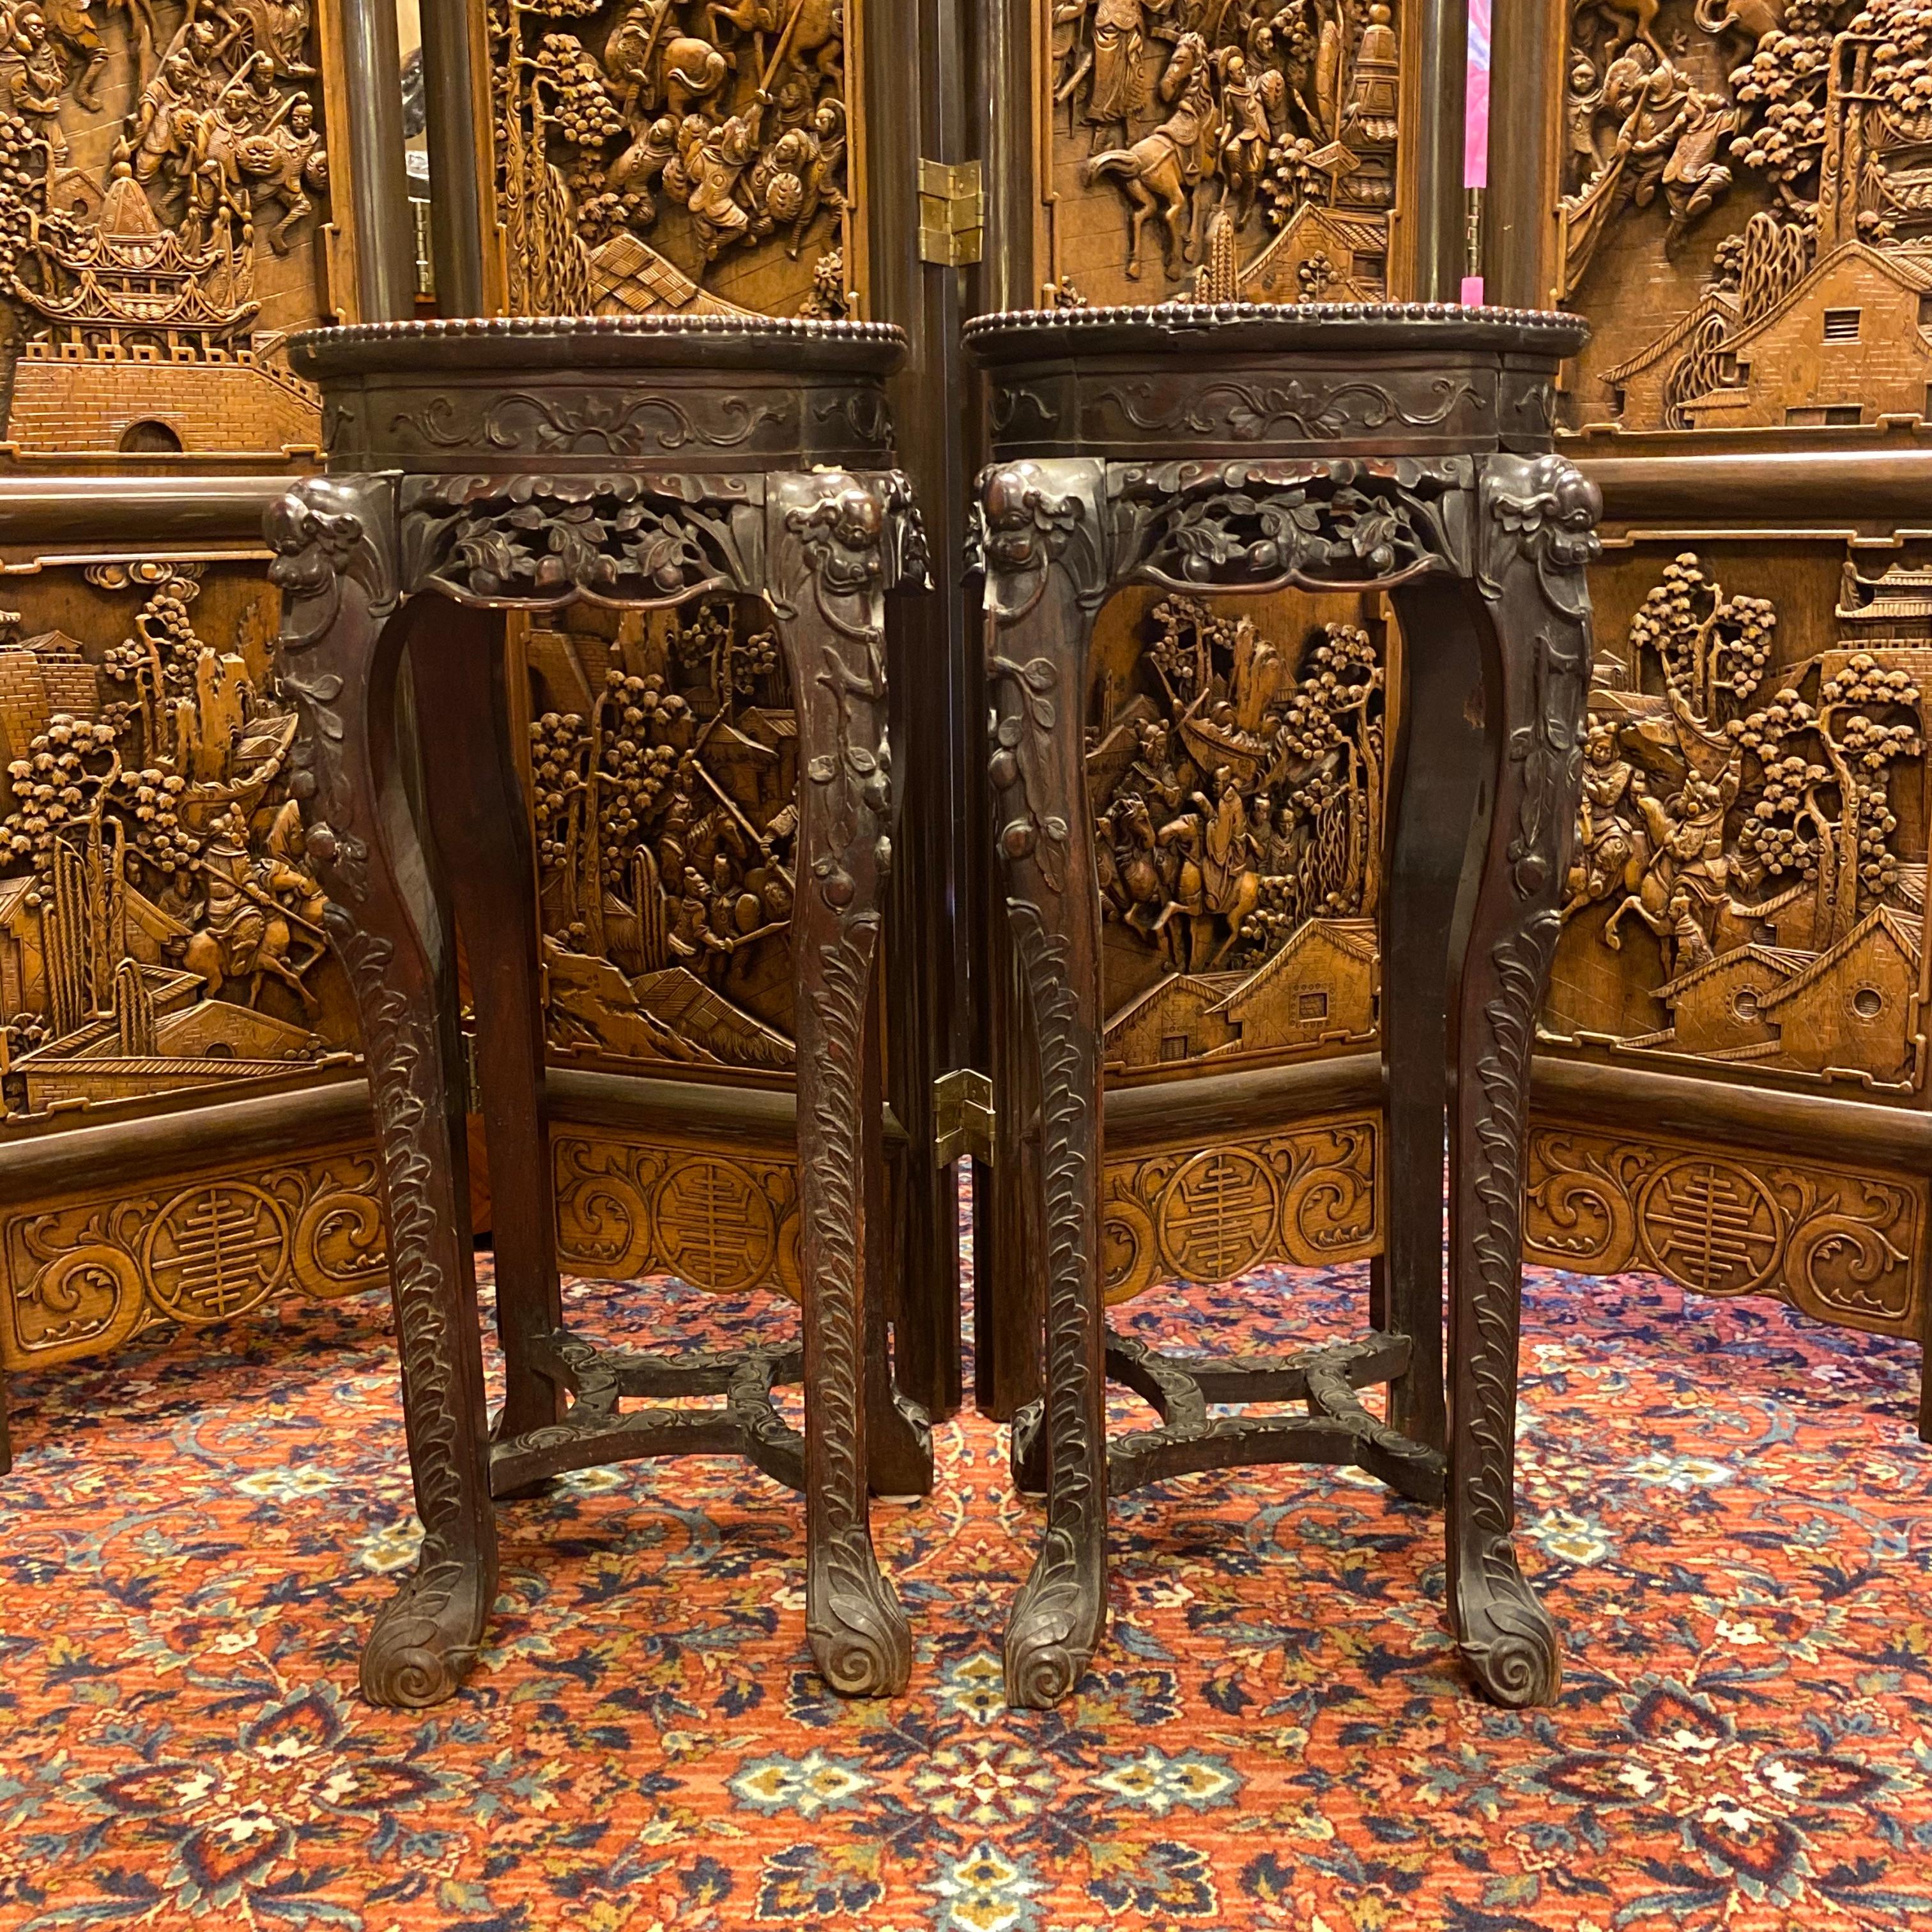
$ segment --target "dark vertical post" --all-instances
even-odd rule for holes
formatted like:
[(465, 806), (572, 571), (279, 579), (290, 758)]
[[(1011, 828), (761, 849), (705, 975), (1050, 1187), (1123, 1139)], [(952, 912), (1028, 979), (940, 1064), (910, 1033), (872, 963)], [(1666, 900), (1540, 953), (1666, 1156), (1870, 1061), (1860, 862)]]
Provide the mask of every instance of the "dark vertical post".
[[(962, 898), (976, 968), (972, 984), (974, 1062), (991, 1076), (994, 1090), (996, 1162), (974, 1164), (975, 1400), (981, 1412), (1004, 1421), (1042, 1393), (1042, 1280), (1028, 1273), (1029, 1238), (1029, 1211), (1039, 1180), (1037, 1132), (1027, 1128), (1037, 1108), (1038, 1081), (993, 843), (983, 692), (983, 611), (976, 603), (968, 618), (970, 652), (962, 673), (971, 698), (961, 808), (969, 889)], [(1030, 308), (1040, 301), (1046, 267), (1035, 258), (1035, 218), (1040, 190), (1034, 98), (1044, 79), (1033, 71), (1034, 0), (981, 0), (973, 74), (987, 175), (987, 258), (978, 276), (978, 312)], [(975, 470), (987, 460), (976, 380), (962, 385), (974, 397)]]
[(1489, 187), (1486, 199), (1483, 268), (1488, 302), (1526, 308), (1550, 306), (1553, 296), (1551, 254), (1556, 205), (1560, 190), (1550, 90), (1556, 83), (1564, 32), (1562, 14), (1546, 0), (1492, 0)]
[(918, 256), (920, 158), (962, 159), (944, 124), (931, 71), (934, 36), (950, 32), (950, 0), (868, 8), (862, 49), (872, 312), (907, 328), (910, 355), (891, 388), (900, 460), (917, 490), (930, 541), (934, 593), (892, 599), (890, 684), (895, 778), (903, 800), (886, 915), (888, 1097), (908, 1136), (898, 1280), (884, 1287), (894, 1323), (894, 1364), (900, 1389), (937, 1420), (960, 1406), (958, 1231), (952, 1172), (936, 1165), (934, 1080), (963, 1063), (961, 938), (951, 913), (956, 892), (960, 682), (951, 668), (962, 652), (958, 559), (963, 546), (962, 386), (956, 379), (959, 271), (924, 266)]
[(431, 246), (438, 308), (443, 316), (479, 316), (484, 310), (483, 218), (484, 198), (478, 170), (479, 136), (482, 128), (471, 32), (470, 0), (421, 0), (422, 37), (431, 193)]
[(1409, 214), (1410, 296), (1416, 300), (1452, 302), (1459, 300), (1466, 256), (1464, 167), (1466, 152), (1468, 40), (1468, 0), (1420, 0), (1416, 92), (1414, 205)]
[(394, 0), (343, 0), (340, 16), (357, 283), (357, 311), (362, 322), (405, 320), (413, 311), (415, 248), (406, 186), (400, 49)]

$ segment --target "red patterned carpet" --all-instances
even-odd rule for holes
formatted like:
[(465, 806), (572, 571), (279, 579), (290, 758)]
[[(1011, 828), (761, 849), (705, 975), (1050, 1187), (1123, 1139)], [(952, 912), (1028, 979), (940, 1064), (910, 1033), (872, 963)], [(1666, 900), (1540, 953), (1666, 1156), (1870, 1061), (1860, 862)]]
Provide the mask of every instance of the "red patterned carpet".
[[(1569, 1670), (1559, 1708), (1514, 1717), (1466, 1696), (1444, 1635), (1438, 1524), (1364, 1478), (1286, 1468), (1194, 1479), (1132, 1498), (1117, 1512), (1114, 1636), (1064, 1713), (1010, 1717), (1000, 1701), (998, 1636), (1037, 1519), (1009, 1490), (999, 1430), (969, 1418), (941, 1432), (942, 1484), (931, 1502), (878, 1511), (881, 1550), (916, 1614), (914, 1692), (890, 1707), (841, 1708), (805, 1668), (796, 1502), (764, 1479), (719, 1461), (580, 1476), (550, 1499), (506, 1509), (504, 1600), (471, 1689), (428, 1718), (365, 1708), (354, 1694), (356, 1646), (412, 1543), (386, 1321), (366, 1302), (182, 1338), (89, 1372), (16, 1383), (18, 1470), (0, 1489), (0, 1925), (410, 1928), (851, 1927), (889, 1932), (1058, 1932), (1065, 1928), (1458, 1928), (1922, 1927), (1932, 1921), (1932, 1455), (1911, 1434), (1918, 1351), (1823, 1330), (1770, 1306), (1690, 1302), (1647, 1280), (1593, 1283), (1534, 1277), (1526, 1348), (1525, 1553), (1565, 1631)], [(1361, 1282), (1348, 1272), (1137, 1304), (1141, 1331), (1173, 1342), (1216, 1334), (1267, 1348), (1353, 1315)], [(708, 1312), (682, 1293), (581, 1290), (579, 1319), (642, 1340), (660, 1322), (696, 1340)]]

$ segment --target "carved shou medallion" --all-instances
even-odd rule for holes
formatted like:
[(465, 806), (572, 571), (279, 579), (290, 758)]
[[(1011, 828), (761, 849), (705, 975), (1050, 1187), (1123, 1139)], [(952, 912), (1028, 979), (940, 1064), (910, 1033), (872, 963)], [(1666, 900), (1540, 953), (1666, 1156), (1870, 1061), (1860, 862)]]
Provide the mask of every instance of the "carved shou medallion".
[(860, 306), (856, 74), (856, 0), (494, 0), (487, 12), (496, 95), (500, 208), (503, 219), (510, 310), (518, 314), (757, 313), (838, 318)]
[(1104, 1058), (1112, 1080), (1235, 1067), (1367, 1046), (1377, 1038), (1377, 944), (1384, 794), (1385, 673), (1380, 626), (1364, 628), (1360, 598), (1197, 598), (1134, 590), (1110, 605), (1096, 632), (1088, 774), (1102, 896), (1107, 1011)]
[(1790, 1162), (1648, 1136), (1634, 1142), (1598, 1133), (1540, 1127), (1532, 1134), (1526, 1240), (1532, 1260), (1598, 1275), (1636, 1269), (1656, 1271), (1698, 1294), (1777, 1294), (1819, 1319), (1912, 1337), (1919, 1332), (1923, 1291), (1920, 1262), (1928, 1204), (1924, 1182), (1878, 1177), (1820, 1162)]
[(535, 716), (530, 728), (550, 1039), (559, 1054), (709, 1078), (784, 1079), (794, 1065), (790, 929), (796, 878), (797, 729), (788, 677), (769, 614), (755, 602), (719, 597), (666, 611), (616, 614), (578, 606), (560, 620), (574, 628), (533, 627), (526, 644)]
[(1595, 331), (1565, 405), (1573, 424), (1618, 424), (1634, 430), (1872, 426), (1887, 416), (1924, 417), (1932, 372), (1932, 14), (1915, 0), (1572, 0), (1564, 120), (1567, 190), (1560, 209), (1559, 297), (1589, 315)]
[(189, 1088), (244, 1094), (251, 1086), (346, 1066), (356, 1040), (352, 1014), (322, 932), (321, 888), (304, 854), (290, 769), (295, 718), (267, 689), (267, 637), (272, 612), (258, 584), (232, 572), (204, 579), (199, 565), (146, 562), (86, 566), (84, 585), (59, 584), (58, 615), (88, 635), (0, 613), (0, 742), (12, 807), (0, 829), (0, 1086), (10, 1121), (66, 1112), (122, 1111)]
[(1108, 1163), (1102, 1181), (1101, 1240), (1105, 1294), (1110, 1302), (1125, 1301), (1165, 1280), (1214, 1282), (1232, 1280), (1263, 1262), (1318, 1268), (1365, 1259), (1380, 1249), (1380, 1117), (1369, 1112), (1342, 1116), (1243, 1142), (1223, 1142), (1206, 1150), (1190, 1146)]
[(385, 1286), (387, 1280), (374, 1155), (367, 1147), (351, 1147), (268, 1168), (248, 1160), (152, 1188), (84, 1190), (70, 1201), (47, 1202), (0, 1221), (0, 1366), (28, 1370), (114, 1349), (146, 1328), (173, 1322), (196, 1327), (231, 1319), (293, 1290), (325, 1300)]
[(0, 14), (0, 297), (13, 312), (5, 344), (6, 437), (26, 460), (124, 454), (152, 460), (178, 452), (259, 456), (314, 449), (320, 424), (316, 393), (290, 373), (279, 352), (283, 336), (322, 311), (317, 232), (327, 218), (328, 172), (309, 0), (149, 0), (96, 10), (53, 0), (22, 0)]
[(710, 1292), (733, 1294), (754, 1288), (773, 1288), (796, 1300), (800, 1292), (797, 1168), (790, 1159), (710, 1155), (601, 1131), (594, 1137), (560, 1132), (553, 1144), (561, 1259), (574, 1273), (601, 1279), (632, 1280), (655, 1273), (670, 1274)]
[(1381, 299), (1388, 292), (1390, 214), (1396, 200), (1402, 9), (1376, 0), (1036, 0), (1042, 148), (1051, 170), (1042, 185), (1046, 300), (1066, 303), (1159, 299), (1186, 288), (1206, 299), (1290, 302)]
[[(1544, 1034), (1618, 1056), (1721, 1070), (1770, 1084), (1836, 1084), (1900, 1096), (1923, 1089), (1927, 801), (1924, 747), (1932, 693), (1932, 576), (1880, 545), (1881, 563), (1846, 553), (1834, 596), (1794, 596), (1790, 611), (1748, 587), (1772, 560), (1747, 549), (1731, 575), (1700, 552), (1682, 552), (1659, 568), (1648, 554), (1620, 566), (1619, 586), (1654, 571), (1621, 640), (1602, 640), (1592, 698), (1580, 828)], [(1599, 594), (1606, 624), (1618, 593)]]

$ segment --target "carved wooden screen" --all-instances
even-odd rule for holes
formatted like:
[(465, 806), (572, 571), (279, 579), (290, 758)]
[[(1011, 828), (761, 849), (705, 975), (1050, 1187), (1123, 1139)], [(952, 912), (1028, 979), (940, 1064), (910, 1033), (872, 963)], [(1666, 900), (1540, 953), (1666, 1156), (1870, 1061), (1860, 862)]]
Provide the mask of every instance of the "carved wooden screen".
[(1926, 1318), (1927, 707), (1932, 692), (1932, 558), (1922, 511), (1932, 325), (1932, 12), (1892, 0), (1664, 0), (1660, 6), (1571, 5), (1561, 74), (1550, 76), (1564, 190), (1550, 252), (1555, 292), (1596, 325), (1562, 400), (1575, 451), (1605, 483), (1610, 520), (1596, 586), (1598, 651), (1580, 849), (1548, 1013), (1542, 1107), (1532, 1150), (1532, 1241), (1544, 1256), (1590, 1270), (1649, 1267), (1699, 1292), (1779, 1293), (1816, 1316), (1882, 1332), (1922, 1335)]
[[(1379, 598), (1298, 595), (1198, 600), (1140, 590), (1115, 598), (1100, 618), (1088, 704), (1089, 785), (1101, 874), (1108, 1108), (1103, 1242), (1108, 1297), (1118, 1301), (1166, 1279), (1227, 1280), (1267, 1258), (1313, 1265), (1368, 1256), (1382, 1242), (1378, 932), (1391, 616)], [(1404, 8), (1331, 0), (1289, 6), (1143, 0), (1038, 0), (1032, 10), (1034, 259), (1040, 298), (1057, 306), (1197, 298), (1277, 302), (1377, 300), (1402, 294), (1400, 228), (1412, 163), (1401, 140), (1414, 26)], [(1288, 391), (1230, 388), (1225, 403), (1235, 421), (1294, 416), (1306, 400)], [(1222, 1096), (1208, 1124), (1174, 1084)], [(1019, 1111), (1002, 1096), (1001, 1120), (1016, 1130)]]
[[(616, 614), (584, 604), (518, 628), (525, 678), (548, 1035), (559, 1120), (554, 1148), (563, 1262), (579, 1274), (620, 1277), (662, 1270), (709, 1290), (797, 1289), (797, 1174), (787, 1102), (794, 1059), (790, 936), (799, 772), (792, 695), (767, 608), (758, 599), (710, 598), (669, 613)], [(866, 312), (860, 7), (855, 0), (503, 1), (488, 10), (506, 304), (513, 312), (856, 316)], [(496, 406), (564, 450), (598, 451), (674, 470), (680, 448), (749, 437), (757, 419), (701, 429), (658, 402), (632, 418), (586, 408), (563, 418), (511, 390)], [(721, 1112), (721, 1089), (768, 1096)]]
[(1309, 0), (1301, 5), (1205, 0), (1036, 0), (1035, 112), (1039, 214), (1036, 254), (1050, 302), (1158, 302), (1203, 289), (1210, 298), (1273, 302), (1379, 299), (1387, 296), (1401, 171), (1402, 8), (1361, 0)]
[(317, 398), (288, 370), (280, 347), (290, 330), (352, 311), (352, 252), (326, 142), (326, 105), (339, 94), (340, 48), (304, 0), (166, 0), (100, 10), (22, 0), (0, 16), (0, 716), (9, 794), (0, 844), (0, 1366), (32, 1368), (114, 1346), (157, 1318), (200, 1323), (232, 1316), (290, 1286), (331, 1295), (383, 1280), (366, 1117), (348, 1003), (323, 943), (316, 885), (303, 860), (286, 767), (293, 726), (267, 682), (274, 602), (263, 578), (260, 512), (272, 473), (311, 464), (321, 438)]

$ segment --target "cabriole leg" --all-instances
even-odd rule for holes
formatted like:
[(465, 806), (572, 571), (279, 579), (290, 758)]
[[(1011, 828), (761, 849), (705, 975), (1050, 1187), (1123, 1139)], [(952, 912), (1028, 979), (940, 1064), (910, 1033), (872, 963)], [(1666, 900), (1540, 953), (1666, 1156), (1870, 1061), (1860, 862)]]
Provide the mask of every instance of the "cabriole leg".
[(1400, 737), (1391, 760), (1384, 896), (1382, 1028), (1388, 1099), (1388, 1221), (1377, 1327), (1412, 1338), (1410, 1366), (1390, 1388), (1388, 1421), (1404, 1434), (1439, 1451), (1447, 1446), (1443, 1371), (1443, 1154), (1448, 1100), (1448, 961), (1470, 826), (1484, 776), (1482, 658), (1459, 586), (1426, 578), (1394, 593), (1402, 632)]
[(847, 1696), (885, 1696), (903, 1690), (910, 1672), (910, 1628), (874, 1556), (868, 1520), (867, 1365), (872, 1253), (866, 1223), (872, 1195), (865, 1169), (877, 1135), (868, 1130), (869, 1026), (881, 917), (881, 886), (890, 866), (892, 782), (886, 716), (883, 594), (896, 572), (898, 508), (890, 485), (829, 472), (772, 479), (767, 543), (800, 728), (799, 886), (794, 917), (807, 1451), (807, 1630), (826, 1683)]
[(1560, 908), (1578, 806), (1592, 645), (1585, 566), (1596, 553), (1597, 492), (1563, 459), (1497, 457), (1482, 469), (1478, 584), (1468, 611), (1484, 658), (1489, 806), (1472, 829), (1469, 864), (1479, 870), (1465, 895), (1452, 952), (1451, 1045), (1455, 1072), (1450, 1136), (1450, 1430), (1448, 1563), (1453, 1624), (1462, 1654), (1484, 1693), (1511, 1707), (1551, 1702), (1559, 1688), (1560, 1660), (1555, 1625), (1521, 1573), (1512, 1540), (1526, 1121), (1534, 1032), (1560, 929)]
[(1010, 1618), (1004, 1660), (1007, 1700), (1018, 1707), (1048, 1708), (1069, 1694), (1103, 1636), (1106, 1612), (1105, 1343), (1098, 1258), (1102, 1121), (1099, 908), (1084, 766), (1087, 656), (1093, 620), (1106, 590), (1100, 550), (1104, 470), (1092, 461), (1016, 464), (988, 472), (981, 484), (986, 537), (994, 828), (1024, 1003), (1036, 1040), (1040, 1083), (1046, 1269), (1045, 1448), (1048, 1474), (1047, 1525), (1040, 1553)]
[(476, 1020), (476, 1048), (490, 1165), (498, 1328), (505, 1357), (506, 1399), (496, 1433), (511, 1437), (556, 1423), (562, 1412), (563, 1391), (538, 1367), (537, 1341), (562, 1325), (544, 1076), (544, 1044), (533, 853), (512, 734), (504, 619), (502, 614), (425, 598), (414, 610), (410, 646), (432, 830), (441, 853), (462, 861), (443, 866), (467, 956)]
[(398, 612), (393, 488), (388, 478), (311, 479), (279, 500), (266, 520), (284, 614), (277, 658), (280, 687), (300, 713), (292, 790), (302, 800), (308, 850), (329, 897), (324, 920), (355, 995), (374, 1104), (409, 1450), (423, 1541), (417, 1567), (376, 1619), (362, 1659), (362, 1688), (373, 1702), (410, 1708), (435, 1704), (453, 1694), (471, 1665), (496, 1589), (497, 1550), (487, 1471), (483, 1378), (469, 1223), (462, 1096), (454, 1078), (457, 1012), (450, 934), (404, 788), (395, 735), (397, 682), (408, 620)]

